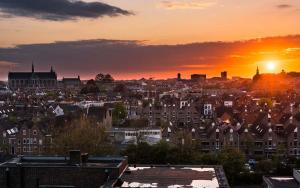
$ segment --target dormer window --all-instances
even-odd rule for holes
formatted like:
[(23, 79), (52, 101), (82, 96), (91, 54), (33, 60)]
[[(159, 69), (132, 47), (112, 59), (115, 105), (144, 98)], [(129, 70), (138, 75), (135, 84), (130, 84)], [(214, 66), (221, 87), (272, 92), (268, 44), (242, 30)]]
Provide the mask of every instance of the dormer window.
[(37, 130), (33, 130), (33, 135), (37, 135)]

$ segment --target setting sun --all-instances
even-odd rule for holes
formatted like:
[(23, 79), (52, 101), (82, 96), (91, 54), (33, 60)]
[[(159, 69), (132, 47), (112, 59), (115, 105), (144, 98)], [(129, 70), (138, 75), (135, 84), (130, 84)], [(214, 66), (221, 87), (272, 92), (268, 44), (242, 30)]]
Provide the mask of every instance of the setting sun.
[(266, 67), (268, 71), (274, 71), (277, 65), (277, 62), (275, 61), (270, 61), (266, 62)]

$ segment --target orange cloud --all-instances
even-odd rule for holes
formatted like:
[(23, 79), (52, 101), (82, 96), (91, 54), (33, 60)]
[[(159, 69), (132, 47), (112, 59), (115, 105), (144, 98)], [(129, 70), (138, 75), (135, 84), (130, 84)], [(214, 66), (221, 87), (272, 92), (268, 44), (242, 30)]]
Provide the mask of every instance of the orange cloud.
[(177, 1), (166, 1), (168, 0), (160, 2), (160, 7), (167, 9), (175, 10), (178, 9), (205, 9), (210, 7), (216, 4), (216, 1)]

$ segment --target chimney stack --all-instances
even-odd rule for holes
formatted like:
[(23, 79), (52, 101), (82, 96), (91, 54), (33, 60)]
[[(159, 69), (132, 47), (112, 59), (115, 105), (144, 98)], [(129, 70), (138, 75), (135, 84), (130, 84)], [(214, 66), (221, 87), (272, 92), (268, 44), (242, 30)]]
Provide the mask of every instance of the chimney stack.
[(70, 158), (69, 161), (70, 165), (80, 165), (81, 163), (81, 154), (80, 150), (70, 150), (69, 153)]

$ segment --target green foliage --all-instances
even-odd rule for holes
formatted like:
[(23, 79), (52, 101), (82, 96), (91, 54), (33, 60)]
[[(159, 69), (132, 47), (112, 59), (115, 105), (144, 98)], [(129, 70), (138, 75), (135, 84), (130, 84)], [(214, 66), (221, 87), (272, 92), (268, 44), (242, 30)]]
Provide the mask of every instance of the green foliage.
[(107, 83), (112, 82), (114, 81), (113, 77), (109, 74), (104, 74), (100, 73), (96, 75), (95, 80), (95, 81)]
[(81, 119), (76, 119), (71, 122), (63, 127), (57, 128), (53, 135), (53, 145), (51, 153), (58, 154), (64, 154), (73, 149), (78, 149), (82, 151), (82, 152), (86, 152), (92, 155), (100, 155), (111, 154), (114, 152), (111, 146), (108, 141), (108, 136), (105, 131), (105, 127), (96, 125), (86, 119), (80, 118)]
[(121, 120), (125, 119), (127, 113), (125, 107), (122, 103), (115, 103), (114, 106), (112, 120), (113, 118), (113, 124), (116, 125), (120, 124)]
[(126, 127), (137, 128), (142, 128), (147, 126), (148, 124), (148, 120), (146, 119), (141, 118), (139, 119), (133, 119), (131, 120), (127, 119), (122, 125), (122, 127)]
[(10, 114), (8, 117), (8, 121), (14, 124), (18, 122), (17, 117), (14, 115)]
[(266, 159), (268, 160), (263, 160), (259, 161), (256, 167), (256, 171), (257, 171), (264, 174), (268, 174), (272, 173), (273, 169), (274, 169), (273, 165), (272, 160)]
[(99, 87), (97, 86), (94, 80), (89, 80), (86, 85), (82, 88), (80, 93), (83, 94), (95, 93), (99, 93), (100, 91)]
[(225, 149), (219, 154), (218, 159), (220, 163), (223, 167), (227, 176), (229, 182), (230, 182), (233, 184), (237, 183), (236, 182), (236, 176), (240, 174), (239, 173), (244, 171), (245, 158), (244, 154), (235, 149)]

